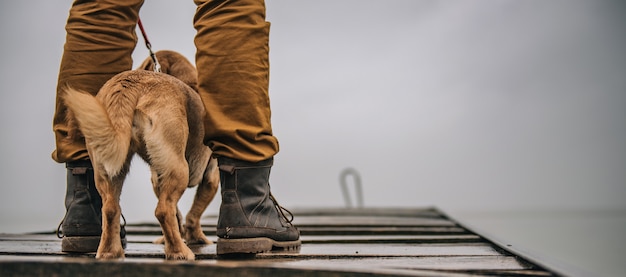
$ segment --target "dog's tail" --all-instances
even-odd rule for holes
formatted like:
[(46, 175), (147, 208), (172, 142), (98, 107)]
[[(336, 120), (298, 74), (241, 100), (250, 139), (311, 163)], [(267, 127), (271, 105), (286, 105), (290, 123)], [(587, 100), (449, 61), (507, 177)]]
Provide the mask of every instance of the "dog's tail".
[(112, 177), (119, 174), (126, 161), (130, 145), (134, 105), (126, 105), (133, 107), (128, 111), (118, 109), (113, 120), (103, 104), (95, 97), (88, 93), (79, 91), (71, 88), (67, 88), (63, 99), (66, 105), (73, 114), (84, 137), (89, 144), (91, 158), (99, 164), (103, 166), (108, 176)]

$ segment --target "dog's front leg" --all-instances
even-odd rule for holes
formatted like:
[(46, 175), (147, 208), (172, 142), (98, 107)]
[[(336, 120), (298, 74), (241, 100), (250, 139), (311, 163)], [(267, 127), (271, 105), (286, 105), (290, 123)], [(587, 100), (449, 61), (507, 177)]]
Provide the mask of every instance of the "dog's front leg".
[(120, 223), (121, 209), (119, 203), (123, 180), (123, 178), (114, 178), (111, 180), (106, 177), (101, 175), (101, 171), (94, 167), (94, 174), (96, 185), (96, 187), (100, 194), (102, 199), (102, 231), (100, 243), (97, 251), (96, 258), (99, 259), (107, 259), (124, 258), (124, 252), (120, 238)]
[(207, 207), (213, 199), (218, 189), (219, 183), (219, 174), (217, 166), (217, 159), (211, 158), (205, 170), (203, 178), (197, 189), (192, 206), (186, 217), (185, 230), (184, 236), (187, 244), (211, 244), (212, 242), (203, 233), (200, 221), (203, 214)]

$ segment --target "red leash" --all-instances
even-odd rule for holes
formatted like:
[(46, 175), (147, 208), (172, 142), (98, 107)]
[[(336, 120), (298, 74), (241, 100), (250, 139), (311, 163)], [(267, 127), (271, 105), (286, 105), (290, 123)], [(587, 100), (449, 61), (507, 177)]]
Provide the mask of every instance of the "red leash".
[(149, 51), (151, 57), (154, 63), (154, 71), (157, 72), (161, 72), (161, 67), (158, 61), (156, 56), (153, 52), (151, 47), (151, 43), (150, 43), (140, 18), (138, 18), (138, 25), (139, 27), (145, 42), (145, 44)]

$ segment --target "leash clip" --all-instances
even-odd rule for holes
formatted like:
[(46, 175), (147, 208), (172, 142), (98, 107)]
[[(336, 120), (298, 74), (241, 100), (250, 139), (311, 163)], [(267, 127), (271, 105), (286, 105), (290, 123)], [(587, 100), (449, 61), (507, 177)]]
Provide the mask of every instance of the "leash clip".
[(149, 52), (152, 59), (154, 63), (154, 72), (162, 72), (161, 70), (161, 66), (156, 56), (152, 51), (150, 47), (148, 47)]
[(156, 56), (152, 50), (151, 43), (150, 43), (140, 18), (138, 18), (138, 24), (143, 37), (147, 48), (154, 63), (154, 72), (161, 72), (161, 65), (160, 65)]

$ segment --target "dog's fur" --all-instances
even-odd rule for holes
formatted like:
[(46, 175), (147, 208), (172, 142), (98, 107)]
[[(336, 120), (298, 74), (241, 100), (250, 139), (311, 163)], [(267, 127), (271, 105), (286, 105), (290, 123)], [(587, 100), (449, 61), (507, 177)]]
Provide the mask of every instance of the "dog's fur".
[[(102, 198), (102, 234), (96, 258), (119, 258), (125, 256), (120, 240), (120, 208), (119, 201), (124, 179), (128, 172), (133, 155), (137, 154), (149, 164), (152, 174), (151, 181), (158, 200), (155, 214), (162, 227), (166, 258), (193, 260), (195, 255), (184, 242), (182, 232), (188, 245), (210, 243), (201, 230), (200, 217), (216, 193), (219, 181), (217, 163), (208, 147), (203, 144), (204, 130), (203, 119), (206, 112), (197, 91), (197, 76), (195, 67), (181, 55), (172, 51), (160, 51), (156, 53), (164, 73), (149, 71), (155, 66), (149, 57), (138, 69), (120, 73), (105, 83), (96, 96), (69, 88), (65, 92), (63, 99), (69, 110), (68, 121), (75, 120), (86, 142), (88, 153), (93, 164), (96, 187)], [(183, 226), (177, 203), (186, 188), (198, 185), (194, 201)]]

